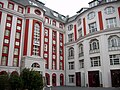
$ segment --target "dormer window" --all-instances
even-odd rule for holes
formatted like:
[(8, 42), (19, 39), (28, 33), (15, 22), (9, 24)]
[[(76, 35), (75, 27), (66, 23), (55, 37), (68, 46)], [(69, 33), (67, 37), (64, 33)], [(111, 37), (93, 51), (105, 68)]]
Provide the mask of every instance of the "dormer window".
[(106, 0), (106, 2), (109, 2), (116, 1), (118, 0)]
[(58, 13), (54, 12), (53, 11), (53, 15), (56, 17), (58, 17)]
[(89, 4), (90, 8), (98, 5), (100, 3), (97, 1), (93, 1), (95, 2), (92, 2)]
[(14, 4), (10, 2), (8, 4), (8, 8), (12, 10), (14, 10)]
[(39, 11), (37, 8), (34, 12), (36, 13), (34, 14), (41, 15), (40, 9)]

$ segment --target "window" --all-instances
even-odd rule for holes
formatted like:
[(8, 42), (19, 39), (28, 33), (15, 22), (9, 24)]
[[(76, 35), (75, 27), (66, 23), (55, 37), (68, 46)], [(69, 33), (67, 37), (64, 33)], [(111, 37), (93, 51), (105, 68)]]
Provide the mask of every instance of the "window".
[(7, 62), (7, 57), (6, 56), (2, 56), (1, 65), (6, 66)]
[(100, 57), (100, 56), (96, 57), (92, 57), (90, 58), (91, 62), (91, 67), (101, 66)]
[(19, 26), (17, 26), (17, 30), (21, 30), (21, 27)]
[(11, 27), (11, 24), (10, 23), (6, 23), (7, 28), (8, 27)]
[(112, 55), (108, 56), (110, 57), (110, 65), (120, 65), (120, 54), (114, 54), (116, 55)]
[(74, 62), (69, 62), (69, 70), (73, 70), (74, 68)]
[(106, 7), (104, 11), (105, 11), (106, 14), (111, 14), (115, 12), (115, 8), (111, 6), (107, 7)]
[(98, 5), (100, 0), (99, 1), (95, 1), (91, 3), (90, 4), (90, 8)]
[(20, 33), (18, 32), (16, 32), (15, 38), (18, 39), (20, 39)]
[(79, 59), (80, 69), (83, 68), (84, 68), (84, 60), (82, 60), (84, 59), (80, 60)]
[(34, 14), (41, 15), (40, 9), (39, 11), (37, 8), (34, 12), (36, 13)]
[(31, 67), (40, 68), (40, 65), (37, 63), (33, 63), (31, 66)]
[(68, 35), (68, 41), (71, 42), (74, 40), (73, 33), (69, 34)]
[(106, 0), (106, 2), (109, 2), (116, 1), (118, 0)]
[(33, 47), (33, 55), (39, 56), (39, 46), (35, 45)]
[(82, 37), (82, 28), (81, 28), (78, 30), (79, 38)]
[(34, 44), (33, 49), (33, 55), (39, 56), (39, 52), (40, 40), (40, 25), (37, 23), (35, 23), (34, 28), (34, 41), (33, 46)]
[(13, 66), (15, 66), (15, 68), (18, 64), (18, 58), (14, 58), (13, 61)]
[(117, 22), (115, 16), (114, 18), (110, 18), (106, 19), (106, 22), (107, 28), (112, 28), (117, 26)]
[(46, 44), (44, 44), (44, 51), (48, 51), (48, 45)]
[(0, 7), (3, 8), (3, 4), (4, 3), (0, 2)]
[(90, 12), (87, 16), (88, 19), (90, 20), (94, 18), (95, 16), (95, 12)]
[(69, 83), (74, 83), (74, 75), (69, 75)]
[(48, 42), (48, 38), (45, 38), (45, 42)]
[(56, 38), (56, 33), (57, 32), (53, 31), (52, 35), (55, 40)]
[(9, 2), (8, 4), (8, 8), (12, 10), (14, 9), (14, 4)]
[(7, 44), (9, 43), (9, 40), (8, 39), (4, 39), (4, 43)]
[(96, 22), (89, 24), (89, 33), (91, 33), (97, 31), (97, 27)]
[(53, 53), (56, 53), (56, 48), (57, 47), (53, 46)]
[(56, 17), (58, 17), (58, 13), (56, 12), (51, 13)]
[(62, 48), (60, 48), (59, 54), (62, 55)]
[(110, 36), (108, 39), (108, 44), (109, 48), (115, 47), (119, 47), (120, 45), (120, 38), (119, 37), (114, 35), (115, 36)]
[(90, 50), (94, 50), (99, 49), (99, 41), (96, 39), (94, 39), (90, 41)]
[(10, 30), (5, 30), (5, 36), (10, 36)]
[(62, 62), (60, 62), (60, 67), (59, 67), (61, 71), (62, 69)]
[(79, 57), (83, 56), (83, 44), (79, 44)]
[(18, 12), (23, 13), (23, 7), (18, 6)]
[(19, 46), (19, 42), (17, 40), (15, 43), (16, 46)]
[(18, 24), (22, 24), (22, 21), (18, 19), (17, 22)]
[(44, 33), (46, 37), (47, 35), (48, 37), (48, 30), (46, 28)]
[(77, 25), (80, 26), (81, 24), (81, 19), (80, 19), (77, 21)]
[(18, 55), (18, 53), (19, 49), (17, 48), (15, 48), (14, 51), (14, 55)]
[(60, 34), (60, 38), (59, 36), (61, 42), (62, 40), (63, 42), (63, 34)]
[(57, 21), (53, 20), (52, 25), (55, 26), (56, 26), (56, 22)]
[(68, 29), (69, 31), (73, 29), (73, 25), (72, 24), (68, 26)]
[(70, 49), (69, 47), (68, 54), (68, 59), (73, 59), (74, 57), (74, 48), (72, 46)]
[(61, 22), (59, 25), (59, 28), (63, 29), (63, 24)]
[(53, 62), (52, 67), (52, 69), (56, 70), (55, 69), (55, 61), (53, 59), (52, 64)]
[(8, 52), (8, 47), (7, 46), (3, 46), (3, 52), (1, 52), (7, 54)]
[(49, 18), (45, 17), (45, 23), (49, 23)]
[(11, 16), (7, 16), (7, 19), (8, 21), (12, 21), (12, 17)]

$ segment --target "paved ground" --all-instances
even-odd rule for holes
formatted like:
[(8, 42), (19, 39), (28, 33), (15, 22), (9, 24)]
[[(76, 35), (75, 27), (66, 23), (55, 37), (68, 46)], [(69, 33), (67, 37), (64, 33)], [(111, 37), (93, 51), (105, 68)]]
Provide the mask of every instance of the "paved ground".
[(57, 87), (45, 88), (45, 90), (120, 90), (120, 88), (112, 88), (114, 87), (110, 88), (106, 88), (96, 87), (91, 88), (81, 87), (71, 87), (65, 86), (67, 87)]

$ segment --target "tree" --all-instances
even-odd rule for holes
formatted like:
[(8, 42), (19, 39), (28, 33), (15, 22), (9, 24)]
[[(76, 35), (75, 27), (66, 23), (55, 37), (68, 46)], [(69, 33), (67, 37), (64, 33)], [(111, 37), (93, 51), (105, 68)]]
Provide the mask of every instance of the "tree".
[(27, 69), (26, 68), (22, 70), (24, 71), (21, 72), (21, 77), (23, 81), (24, 85), (24, 89), (33, 90), (42, 90), (43, 86), (43, 80), (42, 75), (38, 72), (33, 70)]
[(22, 80), (20, 76), (16, 74), (11, 74), (9, 79), (9, 83), (12, 90), (17, 90), (21, 88), (22, 88), (23, 84)]
[(9, 77), (7, 73), (6, 75), (4, 74), (2, 75), (0, 75), (0, 90), (4, 90), (8, 88), (9, 86), (9, 81), (8, 83)]

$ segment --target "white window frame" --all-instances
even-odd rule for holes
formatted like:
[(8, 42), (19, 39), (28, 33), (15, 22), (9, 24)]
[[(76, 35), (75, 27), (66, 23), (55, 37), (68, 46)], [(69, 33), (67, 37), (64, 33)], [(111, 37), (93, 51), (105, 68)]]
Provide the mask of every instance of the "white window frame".
[(69, 75), (69, 83), (74, 83), (75, 81), (75, 75)]
[(99, 42), (96, 38), (95, 40), (91, 40), (90, 43), (90, 50), (98, 50), (99, 48)]
[(80, 69), (84, 68), (84, 59), (80, 60), (79, 59)]
[(115, 8), (112, 6), (108, 6), (110, 7), (106, 7), (104, 10), (105, 14), (109, 14), (107, 15), (114, 13), (115, 12)]
[(110, 65), (120, 65), (120, 54), (116, 54), (108, 56), (110, 57)]
[(94, 23), (90, 23), (89, 26), (89, 33), (91, 33), (97, 31), (97, 25), (95, 21)]
[(101, 66), (100, 56), (96, 56), (98, 57), (92, 57), (90, 58), (91, 62), (91, 67), (94, 67)]
[(107, 26), (105, 27), (109, 28), (113, 28), (117, 26), (117, 22), (116, 17), (112, 17), (114, 18), (110, 18), (106, 19), (106, 24)]
[(69, 68), (69, 70), (74, 70), (75, 66), (74, 67), (74, 62), (68, 62)]
[(94, 18), (95, 16), (95, 12), (91, 11), (93, 12), (90, 12), (87, 16), (88, 19), (90, 20)]
[(68, 35), (68, 42), (70, 42), (74, 41), (74, 37), (73, 33), (69, 34)]

